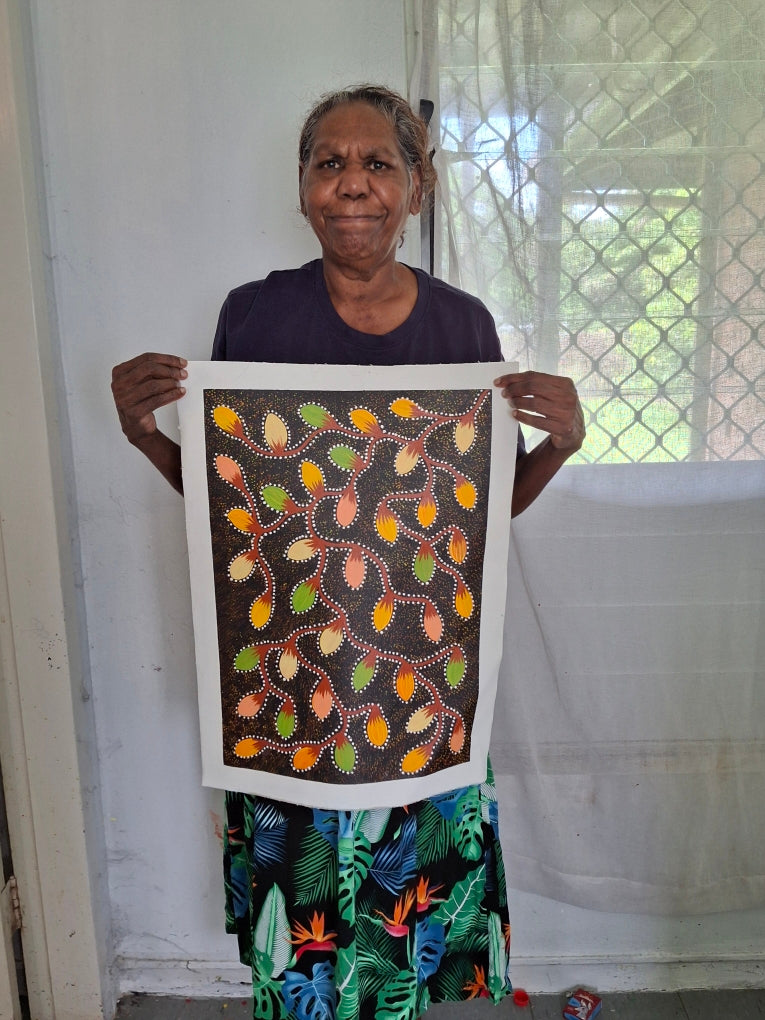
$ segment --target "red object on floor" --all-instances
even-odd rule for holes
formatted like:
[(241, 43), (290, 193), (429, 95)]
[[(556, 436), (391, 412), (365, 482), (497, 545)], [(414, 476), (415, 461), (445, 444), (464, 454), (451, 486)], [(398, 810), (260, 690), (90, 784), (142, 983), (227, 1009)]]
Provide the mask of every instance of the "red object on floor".
[(530, 1001), (528, 993), (523, 988), (516, 988), (513, 993), (513, 1000), (516, 1005), (522, 1007), (528, 1006)]
[(564, 1020), (592, 1020), (601, 1012), (602, 1000), (593, 993), (580, 988), (571, 995), (563, 1012)]

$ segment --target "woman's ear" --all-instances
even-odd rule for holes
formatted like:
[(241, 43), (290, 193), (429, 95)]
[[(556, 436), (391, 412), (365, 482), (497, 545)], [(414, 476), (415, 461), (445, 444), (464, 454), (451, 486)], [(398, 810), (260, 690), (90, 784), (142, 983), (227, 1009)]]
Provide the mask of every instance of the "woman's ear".
[(306, 215), (306, 210), (303, 198), (303, 186), (304, 168), (302, 164), (299, 164), (298, 170), (299, 182), (298, 180), (299, 196), (299, 206), (301, 214), (305, 217)]

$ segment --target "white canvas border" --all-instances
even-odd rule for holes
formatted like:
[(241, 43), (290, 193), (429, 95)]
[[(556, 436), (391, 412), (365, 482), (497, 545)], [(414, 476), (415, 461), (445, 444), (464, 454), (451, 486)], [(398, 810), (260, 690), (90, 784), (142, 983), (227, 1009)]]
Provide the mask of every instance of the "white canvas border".
[[(188, 362), (185, 398), (178, 402), (195, 643), (204, 785), (327, 809), (356, 810), (373, 806), (392, 807), (484, 781), (502, 644), (507, 581), (507, 559), (518, 425), (493, 379), (515, 368), (507, 363), (387, 366), (303, 365), (239, 362)], [(470, 760), (427, 776), (414, 776), (384, 782), (331, 784), (224, 765), (223, 760), (220, 679), (214, 575), (209, 518), (205, 438), (204, 389), (283, 390), (311, 393), (318, 391), (396, 391), (409, 396), (418, 390), (487, 388), (491, 391), (492, 429), (490, 481), (481, 606), (479, 692), (472, 732)]]

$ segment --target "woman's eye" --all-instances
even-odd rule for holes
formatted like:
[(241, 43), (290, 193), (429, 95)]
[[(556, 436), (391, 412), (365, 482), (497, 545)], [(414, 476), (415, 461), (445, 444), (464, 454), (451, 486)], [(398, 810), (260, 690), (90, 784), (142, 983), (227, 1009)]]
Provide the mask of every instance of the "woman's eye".
[(385, 169), (386, 165), (385, 163), (379, 160), (371, 160), (370, 165), (371, 169), (377, 171)]

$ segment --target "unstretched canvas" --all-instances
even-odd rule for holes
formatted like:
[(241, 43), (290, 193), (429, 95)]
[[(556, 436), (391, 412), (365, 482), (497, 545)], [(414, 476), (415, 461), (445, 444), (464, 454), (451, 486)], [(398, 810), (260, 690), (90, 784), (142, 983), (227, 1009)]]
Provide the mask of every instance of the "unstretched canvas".
[(179, 405), (198, 684), (204, 784), (316, 807), (346, 809), (404, 804), (484, 779), (502, 639), (517, 425), (493, 381), (501, 366), (494, 364), (389, 367), (193, 362), (188, 365), (187, 393)]

